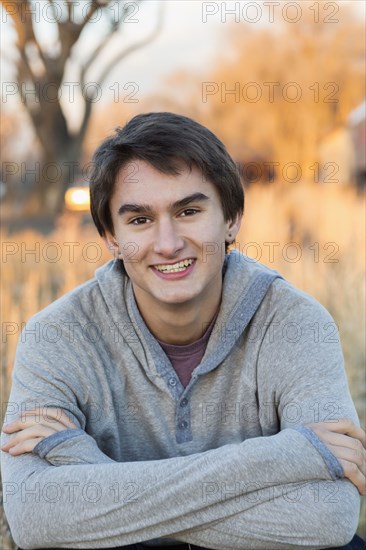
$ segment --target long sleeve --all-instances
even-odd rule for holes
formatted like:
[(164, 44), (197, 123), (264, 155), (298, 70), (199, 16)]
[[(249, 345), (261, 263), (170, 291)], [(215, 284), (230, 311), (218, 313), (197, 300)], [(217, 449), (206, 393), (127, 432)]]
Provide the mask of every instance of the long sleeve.
[[(236, 495), (238, 512), (230, 517), (200, 529), (181, 533), (175, 536), (176, 539), (209, 548), (217, 548), (224, 550), (286, 550), (321, 549), (346, 545), (353, 537), (357, 529), (358, 517), (354, 511), (355, 503), (360, 500), (356, 489), (348, 480), (339, 480), (334, 482), (326, 481), (311, 481), (284, 485), (270, 486), (265, 490), (258, 490), (244, 496)], [(231, 484), (221, 489), (222, 498), (227, 498), (235, 489), (235, 485)], [(250, 500), (252, 506), (243, 509), (241, 503), (242, 499)], [(219, 486), (214, 486), (211, 491), (220, 491)]]
[[(212, 525), (216, 522), (257, 507), (258, 494), (264, 502), (273, 500), (272, 487), (280, 489), (287, 484), (331, 479), (328, 469), (321, 456), (309, 441), (295, 430), (286, 429), (274, 436), (251, 439), (237, 445), (228, 445), (203, 453), (157, 461), (54, 466), (37, 456), (27, 455), (17, 457), (3, 456), (4, 505), (14, 539), (22, 548), (47, 547), (52, 545), (60, 547), (97, 548), (120, 545), (162, 537), (175, 537), (177, 533)], [(247, 547), (245, 526), (241, 536), (238, 522), (234, 532), (239, 541), (233, 548)], [(89, 436), (80, 435), (69, 439), (67, 445), (75, 445), (79, 437), (81, 449), (85, 438), (86, 447), (90, 446)], [(346, 484), (339, 484), (340, 497), (355, 498), (354, 494)], [(207, 533), (203, 530), (196, 536), (207, 545)], [(300, 458), (304, 452), (309, 459), (306, 467)], [(210, 543), (216, 532), (208, 530)], [(186, 536), (192, 543), (195, 536), (193, 532)], [(217, 548), (230, 548), (228, 544), (221, 543)], [(268, 504), (267, 510), (276, 508)]]

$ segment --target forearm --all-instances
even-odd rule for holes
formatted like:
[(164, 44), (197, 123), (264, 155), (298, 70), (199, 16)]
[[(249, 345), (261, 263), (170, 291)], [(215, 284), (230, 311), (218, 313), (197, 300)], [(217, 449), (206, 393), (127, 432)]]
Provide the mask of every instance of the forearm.
[[(250, 439), (240, 444), (226, 446), (199, 454), (156, 461), (122, 463), (52, 466), (37, 456), (3, 457), (5, 509), (16, 543), (25, 548), (50, 546), (83, 548), (86, 543), (92, 548), (124, 545), (160, 537), (175, 537), (175, 534), (195, 529), (210, 529), (211, 524), (238, 514), (238, 495), (234, 494), (223, 500), (220, 491), (212, 491), (212, 487), (229, 487), (236, 486), (243, 497), (253, 492), (253, 488), (264, 493), (269, 487), (301, 482), (331, 479), (328, 469), (319, 453), (305, 437), (293, 430), (285, 430), (274, 436)], [(241, 512), (257, 507), (257, 503), (244, 498)], [(45, 458), (51, 461), (57, 457), (57, 445)], [(76, 437), (69, 442), (76, 445)]]
[(227, 518), (200, 529), (196, 529), (176, 534), (174, 539), (208, 548), (219, 548), (223, 550), (269, 550), (280, 550), (319, 549), (342, 546), (348, 543), (356, 533), (359, 517), (360, 499), (357, 489), (347, 480), (315, 481), (283, 485), (276, 485), (243, 495), (235, 484), (225, 487), (213, 483), (211, 493), (218, 492), (223, 500), (231, 497), (232, 493), (236, 494), (237, 513)]
[[(67, 429), (44, 439), (33, 449), (33, 453), (47, 460), (51, 465), (103, 464), (116, 462), (100, 450), (95, 440), (83, 430)], [(259, 467), (258, 457), (252, 457), (251, 453), (260, 446), (262, 467), (267, 468), (272, 467), (273, 458), (272, 453), (274, 448), (280, 445), (277, 451), (281, 451), (281, 438), (285, 444), (293, 442), (297, 444), (302, 443), (302, 453), (309, 453), (315, 448), (322, 457), (327, 467), (332, 479), (343, 478), (343, 471), (338, 461), (311, 429), (300, 425), (294, 429), (300, 433), (312, 444), (308, 446), (304, 445), (303, 438), (296, 438), (292, 430), (282, 430), (286, 435), (280, 435), (264, 438), (252, 438), (245, 441), (246, 466), (250, 468), (250, 459), (254, 459), (256, 471)], [(298, 455), (297, 447), (287, 452), (299, 461), (306, 461), (306, 454)], [(286, 483), (298, 480), (290, 477), (282, 481)], [(286, 467), (291, 477), (288, 463)]]

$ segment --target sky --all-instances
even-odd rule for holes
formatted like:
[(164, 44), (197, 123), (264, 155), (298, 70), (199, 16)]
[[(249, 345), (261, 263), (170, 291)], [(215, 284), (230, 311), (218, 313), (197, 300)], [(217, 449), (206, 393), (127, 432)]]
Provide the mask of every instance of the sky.
[[(222, 49), (222, 26), (220, 21), (208, 20), (206, 25), (202, 21), (202, 2), (195, 0), (166, 0), (162, 2), (147, 0), (138, 6), (138, 11), (126, 20), (120, 37), (114, 41), (114, 46), (109, 51), (137, 42), (152, 32), (158, 18), (159, 9), (164, 3), (163, 18), (163, 26), (157, 38), (147, 46), (131, 54), (112, 71), (106, 83), (107, 87), (113, 86), (118, 80), (121, 85), (130, 82), (135, 82), (139, 87), (139, 93), (142, 95), (162, 89), (166, 77), (176, 70), (199, 71), (203, 68), (207, 69), (215, 64), (216, 59)], [(111, 98), (118, 88), (116, 85), (111, 91)], [(94, 76), (90, 71), (90, 81)], [(89, 36), (85, 33), (85, 42)], [(126, 91), (133, 92), (132, 87)]]
[[(107, 61), (118, 51), (148, 36), (155, 26), (159, 9), (164, 6), (162, 30), (152, 43), (130, 55), (112, 70), (103, 87), (102, 100), (120, 100), (129, 97), (139, 99), (147, 94), (162, 91), (167, 78), (176, 71), (186, 71), (190, 73), (207, 74), (219, 59), (228, 55), (225, 36), (230, 25), (235, 22), (239, 24), (244, 21), (257, 28), (263, 25), (274, 25), (285, 22), (291, 24), (302, 17), (305, 12), (311, 10), (312, 16), (329, 20), (330, 24), (337, 19), (337, 5), (343, 2), (326, 2), (320, 10), (320, 2), (305, 0), (294, 2), (280, 1), (229, 1), (225, 2), (196, 0), (146, 0), (139, 5), (131, 0), (129, 12), (125, 19), (120, 33), (115, 36), (102, 60), (87, 73), (87, 82), (93, 83), (104, 68)], [(84, 62), (97, 43), (107, 26), (98, 13), (94, 20), (83, 35), (73, 53), (74, 59)], [(49, 24), (52, 19), (52, 14), (48, 9), (48, 0), (33, 0), (38, 18), (36, 32), (40, 41), (53, 47), (56, 25)], [(68, 65), (66, 81), (70, 83), (63, 93), (65, 103), (74, 89), (77, 96), (80, 86), (76, 64), (72, 62)], [(15, 33), (11, 31), (7, 14), (2, 11), (1, 18), (3, 35), (1, 41), (5, 57), (10, 54), (8, 45), (15, 41)], [(2, 79), (6, 81), (14, 81), (14, 63), (5, 60), (2, 64)], [(121, 2), (114, 0), (108, 13), (113, 20), (121, 14)], [(365, 17), (365, 2), (356, 0), (346, 0), (356, 5), (361, 17)], [(89, 0), (79, 0), (79, 11), (89, 4)], [(56, 0), (62, 5), (65, 0)], [(76, 19), (79, 14), (75, 11)]]
[[(245, 21), (256, 27), (264, 25), (295, 21), (305, 12), (310, 10), (314, 17), (327, 18), (331, 21), (337, 18), (336, 8), (337, 2), (326, 2), (326, 9), (316, 11), (316, 6), (321, 3), (308, 0), (294, 2), (280, 1), (229, 1), (225, 2), (196, 0), (146, 0), (140, 4), (131, 1), (128, 15), (125, 18), (121, 33), (111, 46), (109, 53), (113, 53), (124, 44), (128, 45), (149, 34), (154, 27), (160, 6), (164, 6), (164, 21), (163, 28), (158, 37), (149, 46), (134, 53), (119, 65), (117, 75), (125, 72), (127, 81), (137, 82), (142, 92), (154, 91), (160, 88), (165, 76), (177, 69), (198, 70), (203, 67), (207, 69), (223, 51), (223, 35), (229, 24)], [(52, 20), (52, 14), (48, 8), (48, 0), (33, 0), (38, 18), (37, 33), (43, 42), (52, 43), (56, 25), (46, 24)], [(78, 51), (79, 56), (85, 57), (95, 45), (104, 27), (103, 22), (98, 12), (94, 21), (89, 26), (89, 32), (85, 32)], [(6, 50), (9, 43), (15, 40), (9, 29), (7, 13), (2, 12), (1, 20), (3, 33), (2, 49)], [(113, 19), (121, 15), (121, 2), (114, 0), (108, 12)], [(365, 2), (356, 0), (351, 0), (364, 17), (365, 11)], [(79, 0), (79, 9), (84, 9), (89, 4), (89, 0)], [(9, 68), (5, 62), (3, 69), (7, 75)], [(65, 0), (56, 0), (62, 5)], [(109, 80), (108, 85), (113, 85), (113, 81)]]
[[(226, 55), (225, 47), (227, 43), (225, 37), (229, 26), (234, 22), (238, 24), (244, 21), (255, 27), (295, 22), (310, 9), (314, 18), (329, 20), (329, 24), (337, 20), (337, 2), (326, 2), (326, 9), (316, 11), (316, 6), (321, 3), (310, 0), (302, 0), (297, 2), (277, 1), (233, 1), (167, 0), (147, 0), (132, 11), (130, 16), (126, 18), (122, 33), (115, 47), (120, 47), (122, 43), (132, 43), (151, 32), (157, 19), (157, 11), (164, 4), (164, 21), (162, 30), (154, 42), (134, 53), (119, 64), (108, 80), (108, 86), (112, 86), (117, 80), (137, 83), (142, 94), (161, 90), (168, 75), (177, 70), (185, 70), (193, 72), (207, 71), (217, 63), (217, 58)], [(365, 16), (365, 2), (356, 0), (351, 2), (358, 7), (361, 15)], [(87, 33), (84, 40), (88, 40)]]
[[(119, 49), (143, 39), (154, 29), (159, 8), (164, 4), (163, 17), (163, 27), (158, 37), (149, 46), (137, 51), (120, 63), (106, 83), (113, 86), (116, 77), (121, 79), (121, 72), (126, 74), (126, 82), (138, 82), (141, 91), (145, 93), (158, 89), (161, 85), (163, 78), (177, 68), (181, 69), (194, 70), (214, 62), (220, 43), (218, 28), (221, 22), (208, 21), (206, 25), (202, 21), (202, 1), (172, 0), (158, 1), (146, 0), (139, 5), (130, 1), (131, 9), (122, 26), (122, 31), (109, 47), (107, 53), (110, 57)], [(36, 27), (37, 38), (43, 43), (52, 45), (55, 35), (55, 25), (52, 25), (52, 15), (47, 9), (47, 0), (33, 0), (37, 7), (38, 23)], [(101, 18), (97, 16), (83, 35), (74, 54), (79, 59), (86, 59), (87, 55), (95, 46), (105, 27)], [(13, 76), (11, 58), (8, 46), (15, 41), (15, 34), (10, 27), (11, 18), (2, 10), (1, 21), (2, 33), (1, 46), (4, 54), (2, 79)], [(116, 0), (111, 5), (110, 15), (115, 18), (119, 12)], [(97, 73), (90, 71), (88, 81), (93, 81)], [(72, 64), (68, 75), (73, 78)], [(79, 3), (88, 2), (88, 0), (79, 0)]]

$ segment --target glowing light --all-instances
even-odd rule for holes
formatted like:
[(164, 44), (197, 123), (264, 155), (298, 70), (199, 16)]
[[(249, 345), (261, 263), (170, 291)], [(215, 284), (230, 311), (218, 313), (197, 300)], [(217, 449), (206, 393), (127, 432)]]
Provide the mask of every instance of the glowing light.
[(69, 210), (80, 211), (89, 211), (90, 207), (90, 201), (89, 188), (83, 187), (72, 187), (66, 191), (65, 196), (65, 202), (66, 206)]

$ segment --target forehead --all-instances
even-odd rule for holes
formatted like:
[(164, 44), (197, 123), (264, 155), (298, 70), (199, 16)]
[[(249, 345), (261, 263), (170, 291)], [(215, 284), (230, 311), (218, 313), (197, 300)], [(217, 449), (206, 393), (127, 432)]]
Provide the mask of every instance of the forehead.
[(164, 197), (172, 197), (183, 196), (194, 190), (209, 193), (211, 197), (218, 196), (214, 185), (206, 179), (200, 170), (194, 166), (190, 168), (181, 162), (179, 168), (179, 174), (167, 174), (158, 170), (150, 164), (141, 160), (131, 160), (123, 166), (117, 174), (113, 196), (119, 199), (152, 199), (160, 200)]

